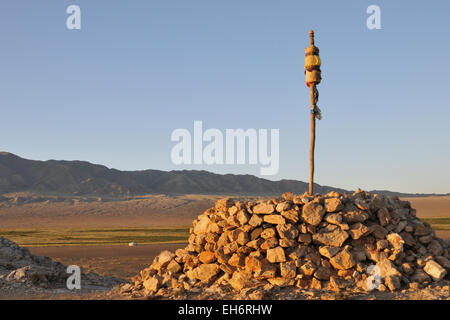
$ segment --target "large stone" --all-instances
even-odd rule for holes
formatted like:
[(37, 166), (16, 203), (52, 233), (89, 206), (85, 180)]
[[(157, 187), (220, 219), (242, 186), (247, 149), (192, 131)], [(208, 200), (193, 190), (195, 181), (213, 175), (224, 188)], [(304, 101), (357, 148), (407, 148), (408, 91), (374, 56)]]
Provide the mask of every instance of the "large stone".
[(369, 259), (375, 262), (378, 262), (386, 260), (388, 257), (387, 253), (383, 251), (374, 250), (368, 249), (370, 248), (365, 248), (365, 253), (368, 259)]
[(175, 254), (167, 250), (163, 250), (159, 255), (154, 258), (152, 265), (153, 268), (159, 271), (160, 270), (163, 268), (167, 267), (167, 266), (170, 262), (175, 256)]
[(236, 241), (239, 245), (244, 246), (249, 240), (249, 234), (246, 232), (243, 232), (239, 233), (239, 234), (236, 240)]
[(220, 270), (219, 266), (215, 263), (211, 263), (213, 264), (203, 264), (196, 268), (196, 278), (205, 283), (209, 282), (215, 278), (219, 272)]
[(356, 223), (360, 222), (361, 223), (367, 220), (369, 217), (368, 213), (362, 211), (354, 210), (352, 211), (348, 211), (344, 213), (343, 214), (343, 218), (344, 222), (349, 223)]
[(240, 225), (239, 221), (238, 220), (236, 215), (233, 215), (229, 216), (226, 220), (226, 224), (227, 222), (228, 227), (239, 227)]
[(287, 201), (292, 201), (294, 199), (295, 195), (291, 192), (286, 192), (282, 194), (282, 198), (286, 200)]
[(143, 282), (143, 285), (145, 289), (148, 293), (153, 293), (158, 291), (161, 285), (161, 277), (155, 275), (147, 279)]
[(276, 210), (277, 211), (281, 213), (283, 211), (289, 210), (291, 206), (291, 203), (286, 201), (287, 202), (282, 202), (278, 204), (277, 203)]
[(374, 194), (372, 198), (372, 200), (371, 204), (374, 210), (378, 210), (386, 205), (386, 200), (385, 196), (380, 195), (378, 194)]
[(209, 217), (205, 215), (201, 216), (200, 216), (198, 221), (194, 228), (194, 233), (197, 234), (204, 234), (208, 232), (208, 228), (210, 223), (211, 223)]
[(435, 256), (440, 256), (444, 251), (444, 250), (438, 240), (432, 240), (428, 245), (428, 251)]
[(286, 239), (282, 238), (280, 239), (279, 240), (279, 245), (282, 247), (294, 247), (298, 244), (296, 240), (294, 239)]
[(260, 227), (253, 229), (250, 233), (250, 241), (251, 241), (255, 240), (259, 238), (261, 234), (264, 230), (262, 227)]
[(341, 270), (346, 270), (351, 268), (355, 266), (356, 262), (348, 247), (345, 247), (345, 248), (331, 258), (330, 261), (334, 268)]
[(195, 268), (199, 263), (198, 257), (192, 254), (189, 254), (185, 256), (182, 261), (184, 265), (184, 270)]
[(388, 233), (388, 231), (383, 227), (378, 224), (374, 224), (369, 227), (371, 233), (375, 238), (380, 239), (384, 239)]
[(314, 276), (315, 278), (319, 280), (323, 280), (324, 281), (329, 280), (331, 273), (329, 269), (322, 267), (320, 267), (315, 271)]
[(215, 251), (215, 256), (217, 260), (220, 264), (226, 264), (230, 258), (231, 256), (229, 254), (225, 254), (224, 252), (224, 248), (222, 247)]
[(413, 265), (412, 263), (408, 263), (406, 262), (401, 265), (402, 270), (405, 274), (409, 275), (413, 274), (415, 270)]
[(270, 214), (274, 212), (275, 210), (275, 208), (273, 204), (261, 203), (253, 207), (253, 213), (258, 214)]
[(412, 282), (416, 282), (421, 283), (428, 282), (431, 280), (429, 275), (421, 269), (416, 269), (416, 272), (411, 276), (411, 280)]
[(401, 236), (399, 234), (395, 233), (390, 233), (392, 234), (388, 234), (386, 238), (394, 249), (394, 250), (399, 251), (403, 251), (403, 245), (405, 242)]
[(216, 259), (216, 257), (214, 253), (210, 251), (204, 251), (200, 253), (198, 257), (201, 263), (208, 264), (214, 262)]
[(299, 215), (297, 211), (292, 209), (290, 210), (281, 212), (281, 215), (288, 220), (292, 222), (297, 223), (299, 220)]
[(300, 266), (300, 270), (303, 275), (308, 276), (312, 276), (317, 269), (317, 268), (311, 261), (307, 261), (302, 265)]
[(384, 208), (379, 209), (377, 213), (378, 218), (381, 226), (385, 226), (389, 223), (391, 219), (389, 211), (386, 207), (382, 207)]
[(319, 249), (319, 253), (327, 258), (331, 258), (335, 256), (335, 255), (342, 249), (338, 247), (326, 246), (320, 246)]
[(235, 290), (240, 291), (245, 288), (250, 286), (252, 283), (251, 278), (251, 274), (244, 271), (237, 271), (233, 273), (232, 277), (229, 281), (230, 284)]
[(269, 249), (267, 251), (267, 260), (272, 263), (276, 263), (285, 262), (286, 260), (284, 249), (281, 247), (275, 247), (277, 248)]
[(236, 268), (231, 266), (227, 264), (222, 264), (219, 266), (221, 270), (222, 271), (226, 274), (225, 275), (221, 277), (217, 280), (215, 280), (221, 282), (221, 279), (226, 279), (228, 280), (237, 269)]
[(228, 264), (235, 267), (244, 267), (245, 265), (245, 259), (243, 255), (242, 254), (234, 253), (228, 261)]
[(383, 259), (378, 262), (377, 262), (376, 266), (378, 267), (379, 275), (381, 278), (385, 278), (389, 276), (396, 276), (401, 278), (401, 274), (395, 266), (391, 261), (386, 259)]
[(319, 225), (325, 212), (325, 210), (323, 206), (318, 203), (314, 202), (308, 202), (303, 206), (302, 213), (302, 218), (309, 224), (315, 226)]
[(331, 232), (322, 232), (313, 234), (313, 240), (314, 242), (322, 245), (329, 246), (341, 247), (349, 236), (347, 232), (337, 229)]
[(229, 237), (231, 242), (235, 241), (237, 244), (241, 245), (241, 246), (246, 244), (249, 240), (249, 234), (241, 229), (235, 229), (229, 233)]
[(299, 246), (290, 250), (289, 251), (288, 256), (290, 260), (296, 261), (305, 256), (308, 246)]
[(277, 277), (273, 278), (266, 279), (271, 285), (279, 287), (282, 287), (294, 285), (295, 281), (295, 280), (291, 278), (281, 277)]
[(260, 238), (253, 240), (246, 243), (246, 246), (256, 250), (261, 246), (264, 241), (264, 239)]
[(300, 234), (298, 239), (298, 243), (299, 242), (303, 244), (307, 244), (306, 245), (311, 243), (312, 241), (312, 235), (308, 233), (304, 233), (306, 234)]
[(233, 206), (228, 209), (228, 213), (231, 215), (235, 215), (239, 210), (236, 206)]
[(433, 260), (429, 260), (426, 264), (424, 268), (424, 271), (433, 278), (434, 281), (439, 281), (443, 279), (447, 273), (447, 271), (440, 265), (435, 261)]
[(263, 222), (263, 218), (262, 218), (259, 216), (255, 214), (253, 214), (248, 223), (249, 224), (254, 227), (256, 227), (260, 226)]
[(422, 244), (427, 244), (431, 242), (432, 241), (434, 237), (433, 234), (429, 234), (429, 235), (419, 237), (419, 242), (424, 243)]
[(414, 237), (411, 233), (403, 231), (403, 232), (400, 233), (400, 235), (404, 241), (406, 245), (413, 247), (416, 246), (417, 243)]
[(313, 250), (309, 249), (305, 257), (306, 259), (312, 262), (317, 266), (321, 264), (322, 259), (320, 254), (315, 250)]
[(223, 198), (218, 200), (215, 205), (215, 209), (218, 211), (220, 211), (227, 212), (229, 208), (230, 208), (234, 205), (234, 201), (230, 198), (226, 197), (228, 198)]
[(432, 230), (429, 227), (422, 223), (420, 223), (416, 225), (414, 233), (415, 236), (425, 236), (431, 233)]
[(339, 225), (342, 223), (342, 215), (335, 213), (331, 213), (333, 214), (327, 214), (325, 217), (325, 221), (332, 224)]
[(350, 230), (348, 231), (353, 239), (357, 240), (358, 239), (370, 233), (370, 229), (366, 226), (363, 224), (358, 222), (350, 226)]
[(222, 247), (228, 244), (229, 242), (229, 238), (227, 233), (222, 233), (219, 238), (216, 244), (217, 244), (218, 247)]
[(173, 260), (168, 264), (167, 269), (167, 271), (173, 274), (180, 272), (182, 268), (181, 267), (179, 263), (178, 263), (174, 260)]
[(260, 234), (261, 238), (266, 239), (271, 238), (276, 236), (276, 232), (275, 228), (271, 227), (264, 229), (264, 231)]
[(290, 240), (295, 239), (298, 235), (298, 230), (291, 224), (278, 224), (276, 228), (281, 239), (288, 239)]
[(237, 218), (239, 222), (241, 225), (245, 225), (249, 220), (250, 219), (250, 215), (243, 210), (239, 210), (237, 214)]
[(261, 244), (260, 248), (263, 250), (267, 250), (276, 247), (278, 244), (279, 243), (278, 238), (274, 237), (272, 237), (267, 239)]
[(256, 279), (266, 279), (275, 277), (275, 276), (277, 272), (277, 265), (271, 263), (266, 259), (262, 259), (261, 262), (261, 270), (259, 271), (255, 271), (254, 275)]
[(376, 243), (377, 250), (383, 250), (387, 248), (388, 248), (390, 242), (388, 240), (384, 239), (380, 240), (379, 239)]
[(450, 269), (450, 260), (443, 256), (438, 256), (435, 258), (437, 263), (441, 265), (443, 267), (447, 269)]
[(253, 256), (249, 256), (245, 258), (245, 269), (248, 273), (261, 272), (262, 266), (262, 264), (261, 259), (258, 258)]
[(290, 279), (295, 278), (297, 273), (297, 269), (294, 261), (288, 261), (290, 262), (286, 262), (280, 263), (280, 271), (281, 277), (287, 278)]
[(344, 207), (340, 199), (336, 198), (329, 198), (324, 200), (325, 208), (326, 212), (336, 212), (341, 211)]
[(284, 217), (278, 214), (273, 214), (275, 215), (265, 215), (264, 218), (264, 222), (272, 224), (285, 224), (286, 222)]
[(218, 241), (219, 237), (220, 236), (216, 233), (208, 232), (210, 233), (207, 233), (205, 238), (206, 242), (214, 244)]
[(369, 205), (367, 201), (362, 199), (355, 199), (355, 203), (358, 208), (358, 209), (366, 211), (369, 210)]
[(400, 289), (401, 285), (399, 276), (390, 275), (386, 277), (384, 281), (386, 286), (390, 289), (388, 290), (394, 291)]
[(394, 233), (399, 233), (404, 230), (407, 225), (408, 225), (407, 221), (400, 221), (397, 225), (394, 231), (396, 232)]

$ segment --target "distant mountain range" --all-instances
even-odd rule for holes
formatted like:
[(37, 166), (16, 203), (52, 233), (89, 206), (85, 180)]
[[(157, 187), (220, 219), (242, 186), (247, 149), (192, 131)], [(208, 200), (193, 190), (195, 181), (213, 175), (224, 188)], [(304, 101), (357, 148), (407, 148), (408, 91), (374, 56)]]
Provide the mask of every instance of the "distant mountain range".
[[(47, 194), (110, 197), (121, 197), (129, 195), (156, 194), (228, 194), (257, 195), (279, 194), (289, 191), (299, 194), (308, 191), (308, 184), (304, 182), (295, 180), (287, 180), (273, 181), (256, 177), (252, 175), (217, 174), (206, 171), (191, 170), (171, 171), (150, 170), (134, 171), (122, 171), (83, 161), (64, 161), (56, 160), (40, 161), (24, 159), (16, 155), (6, 152), (0, 152), (0, 194), (19, 192), (31, 192), (41, 194)], [(332, 190), (343, 192), (347, 190), (328, 186), (315, 185), (315, 192), (326, 193)], [(373, 191), (378, 193), (405, 196), (425, 196), (430, 194), (409, 194), (386, 191)]]

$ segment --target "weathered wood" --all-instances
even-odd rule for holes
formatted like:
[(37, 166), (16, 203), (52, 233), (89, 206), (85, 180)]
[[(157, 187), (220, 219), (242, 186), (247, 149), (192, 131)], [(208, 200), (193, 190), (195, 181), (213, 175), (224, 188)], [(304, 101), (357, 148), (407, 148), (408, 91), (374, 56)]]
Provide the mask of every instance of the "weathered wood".
[[(312, 195), (314, 191), (314, 162), (315, 140), (315, 120), (316, 118), (314, 113), (312, 108), (310, 115), (311, 117), (311, 131), (310, 152), (310, 171), (309, 190), (309, 194)], [(315, 97), (314, 92), (315, 88), (315, 84), (311, 84), (310, 87), (310, 91), (311, 107), (313, 108), (315, 104)]]
[(309, 30), (310, 46), (305, 51), (305, 69), (306, 83), (310, 90), (310, 101), (311, 105), (310, 109), (311, 125), (310, 157), (310, 168), (309, 191), (310, 196), (314, 193), (314, 174), (315, 166), (314, 168), (315, 161), (314, 157), (315, 147), (315, 132), (316, 118), (320, 119), (321, 117), (320, 111), (317, 106), (318, 92), (316, 87), (321, 81), (321, 73), (320, 68), (321, 62), (319, 56), (319, 49), (314, 44), (314, 30)]

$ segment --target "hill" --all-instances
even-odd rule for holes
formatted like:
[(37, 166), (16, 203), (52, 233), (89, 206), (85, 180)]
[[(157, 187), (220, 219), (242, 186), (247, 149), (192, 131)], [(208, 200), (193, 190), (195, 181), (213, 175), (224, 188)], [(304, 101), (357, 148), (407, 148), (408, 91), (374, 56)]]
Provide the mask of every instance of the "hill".
[[(188, 170), (163, 171), (159, 170), (123, 171), (108, 168), (102, 165), (94, 164), (84, 161), (71, 161), (55, 160), (41, 161), (25, 159), (8, 152), (0, 152), (0, 194), (23, 192), (30, 192), (40, 194), (50, 194), (68, 196), (122, 197), (132, 195), (155, 194), (236, 194), (247, 195), (256, 194), (261, 195), (278, 194), (290, 191), (300, 194), (306, 192), (309, 184), (295, 180), (287, 180), (273, 181), (256, 177), (252, 175), (217, 174), (206, 171)], [(326, 193), (332, 190), (343, 192), (347, 190), (328, 186), (316, 185), (314, 190), (319, 193)], [(390, 191), (381, 191), (378, 193), (391, 194), (398, 194)], [(416, 195), (402, 193), (401, 196), (420, 196)]]

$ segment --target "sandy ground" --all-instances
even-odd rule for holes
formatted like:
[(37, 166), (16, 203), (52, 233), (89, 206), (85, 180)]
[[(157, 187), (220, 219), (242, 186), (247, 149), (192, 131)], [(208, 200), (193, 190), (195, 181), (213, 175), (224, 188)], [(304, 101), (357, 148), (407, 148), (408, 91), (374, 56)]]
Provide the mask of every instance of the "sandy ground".
[(216, 200), (224, 196), (204, 195), (185, 195), (179, 196), (149, 195), (125, 201), (95, 202), (81, 202), (77, 203), (59, 202), (49, 204), (41, 203), (33, 203), (12, 207), (0, 206), (0, 228), (6, 229), (45, 228), (65, 228), (69, 227), (84, 228), (102, 227), (181, 226), (191, 225), (192, 220), (214, 204)]
[(132, 276), (136, 275), (139, 271), (150, 265), (156, 255), (165, 250), (175, 251), (176, 249), (186, 247), (187, 243), (182, 243), (178, 244), (165, 244), (143, 245), (135, 247), (121, 246), (88, 246), (66, 247), (28, 247), (33, 254), (48, 256), (66, 265), (77, 265), (86, 270), (91, 270), (101, 275), (108, 275), (124, 279), (128, 279)]
[[(58, 202), (49, 204), (41, 203), (32, 203), (14, 207), (0, 206), (0, 228), (6, 229), (45, 228), (63, 228), (72, 227), (76, 228), (111, 227), (128, 227), (179, 226), (191, 225), (192, 220), (208, 208), (214, 205), (216, 200), (225, 196), (222, 195), (182, 195), (178, 196), (156, 195), (148, 195), (125, 201), (99, 202), (80, 202), (76, 203), (64, 202)], [(403, 198), (411, 202), (412, 207), (416, 208), (418, 217), (450, 217), (450, 196), (442, 197)]]
[(450, 196), (446, 196), (440, 197), (433, 196), (431, 197), (407, 198), (402, 198), (402, 200), (406, 200), (410, 202), (412, 207), (416, 209), (418, 217), (428, 218), (439, 217), (450, 217)]

